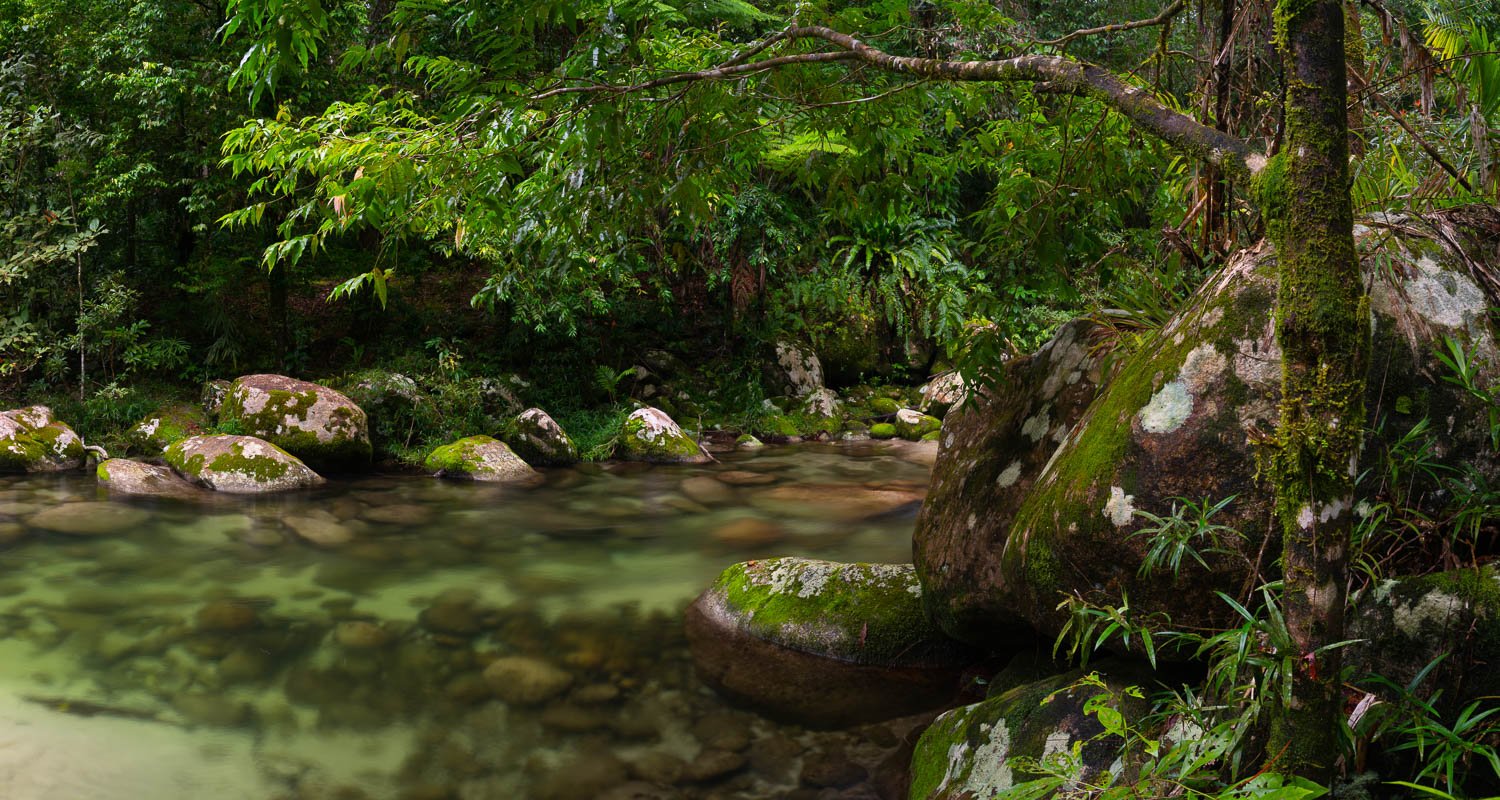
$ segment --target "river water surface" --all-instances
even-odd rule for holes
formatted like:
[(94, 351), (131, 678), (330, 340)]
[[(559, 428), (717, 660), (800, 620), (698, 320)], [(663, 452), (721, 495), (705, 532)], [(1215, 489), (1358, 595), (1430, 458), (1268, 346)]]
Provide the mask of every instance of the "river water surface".
[[(720, 455), (721, 463), (700, 467), (617, 464), (548, 471), (546, 486), (526, 491), (408, 476), (334, 480), (316, 492), (272, 497), (215, 497), (206, 505), (127, 503), (104, 499), (91, 476), (0, 478), (0, 798), (7, 800), (359, 800), (670, 798), (877, 798), (882, 759), (899, 762), (900, 725), (821, 734), (774, 723), (728, 707), (695, 680), (681, 631), (680, 610), (731, 562), (774, 555), (801, 555), (840, 561), (910, 562), (912, 517), (926, 486), (933, 447), (890, 443), (778, 447)], [(520, 659), (553, 677), (565, 672), (568, 688), (533, 706), (501, 703), (484, 668), (499, 658)]]

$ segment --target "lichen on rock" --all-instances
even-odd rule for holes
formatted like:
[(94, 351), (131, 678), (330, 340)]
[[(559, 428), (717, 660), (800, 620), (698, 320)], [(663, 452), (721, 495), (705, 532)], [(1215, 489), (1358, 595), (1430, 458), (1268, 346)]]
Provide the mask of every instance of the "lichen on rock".
[(350, 470), (366, 468), (371, 461), (372, 451), (366, 413), (346, 396), (327, 387), (278, 375), (259, 374), (244, 376), (236, 380), (227, 394), (220, 412), (221, 420), (235, 424), (244, 434), (267, 440), (312, 465), (327, 469)]
[(66, 471), (81, 468), (85, 460), (83, 441), (70, 427), (54, 418), (49, 407), (37, 405), (0, 412), (0, 473), (33, 473)]
[(505, 436), (506, 442), (514, 452), (529, 464), (543, 466), (564, 466), (578, 462), (577, 449), (569, 436), (553, 418), (540, 408), (529, 408), (516, 417)]
[(671, 417), (659, 409), (652, 407), (637, 409), (623, 423), (618, 442), (618, 455), (628, 460), (662, 463), (706, 463), (712, 460), (697, 442), (686, 434)]
[(166, 461), (178, 475), (190, 482), (221, 492), (242, 494), (272, 492), (312, 487), (324, 483), (323, 479), (294, 456), (273, 444), (255, 437), (229, 435), (192, 436), (172, 444), (163, 454)]

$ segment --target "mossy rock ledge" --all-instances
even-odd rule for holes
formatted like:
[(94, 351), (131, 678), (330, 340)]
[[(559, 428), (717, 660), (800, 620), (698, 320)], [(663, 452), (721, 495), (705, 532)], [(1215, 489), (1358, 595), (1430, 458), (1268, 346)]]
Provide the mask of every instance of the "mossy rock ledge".
[[(1071, 321), (1035, 354), (1008, 361), (994, 391), (977, 389), (946, 416), (929, 494), (914, 531), (914, 558), (935, 619), (950, 635), (979, 645), (1021, 632), (1055, 636), (1067, 618), (1056, 606), (1059, 594), (1115, 606), (1126, 593), (1136, 618), (1178, 628), (1224, 628), (1237, 618), (1215, 592), (1239, 593), (1254, 570), (1272, 576), (1280, 545), (1267, 541), (1273, 507), (1270, 488), (1256, 479), (1257, 444), (1277, 428), (1281, 355), (1272, 330), (1277, 266), (1270, 246), (1241, 250), (1165, 325), (1132, 349), (1106, 354), (1094, 346), (1097, 332), (1089, 321)], [(1500, 261), (1482, 230), (1500, 228), (1500, 211), (1463, 210), (1389, 228), (1356, 230), (1365, 249), (1373, 332), (1367, 408), (1386, 444), (1431, 419), (1436, 453), (1445, 464), (1470, 463), (1492, 478), (1500, 474), (1500, 461), (1489, 448), (1486, 408), (1443, 378), (1447, 371), (1433, 355), (1444, 336), (1455, 336), (1475, 353), (1483, 384), (1493, 383), (1500, 359), (1487, 313), (1494, 304), (1461, 256), (1444, 244), (1406, 232), (1437, 224), (1470, 253)], [(1139, 576), (1149, 537), (1132, 535), (1150, 523), (1137, 512), (1170, 515), (1178, 497), (1210, 502), (1235, 498), (1214, 520), (1245, 533), (1221, 539), (1204, 567), (1185, 559), (1177, 576)], [(1354, 512), (1342, 502), (1305, 511), (1310, 521)]]
[(529, 464), (544, 466), (565, 466), (579, 461), (575, 444), (559, 424), (541, 408), (529, 408), (516, 417), (506, 438), (506, 442), (514, 452)]
[(164, 459), (179, 476), (192, 483), (220, 492), (240, 494), (264, 493), (309, 488), (323, 483), (324, 479), (291, 454), (269, 442), (251, 436), (211, 435), (190, 437), (171, 444), (164, 453)]
[(68, 425), (54, 418), (49, 407), (37, 405), (0, 412), (0, 473), (40, 473), (72, 470), (81, 468), (85, 460), (84, 442)]
[(127, 432), (126, 437), (133, 451), (152, 457), (158, 456), (171, 444), (184, 438), (204, 433), (211, 425), (207, 415), (196, 406), (176, 405), (158, 410), (139, 421)]
[(1125, 768), (1119, 757), (1123, 740), (1105, 735), (1096, 717), (1084, 712), (1085, 703), (1104, 692), (1116, 698), (1105, 703), (1131, 721), (1139, 720), (1150, 710), (1147, 701), (1123, 695), (1128, 686), (1148, 685), (1150, 677), (1122, 665), (1117, 671), (1098, 673), (1103, 685), (1081, 683), (1086, 672), (1077, 670), (1022, 685), (985, 701), (944, 712), (919, 738), (911, 763), (910, 800), (976, 800), (991, 798), (1039, 775), (1028, 774), (1017, 759), (1036, 761), (1070, 750), (1076, 742), (1086, 742), (1081, 750), (1084, 781)]
[(352, 471), (368, 468), (373, 457), (366, 413), (345, 395), (324, 386), (279, 375), (258, 374), (240, 377), (232, 385), (220, 411), (220, 421), (236, 424), (242, 433), (269, 441), (316, 468), (338, 471)]
[(425, 468), (437, 477), (500, 483), (523, 484), (536, 484), (542, 477), (504, 443), (492, 437), (479, 435), (465, 438), (437, 448), (429, 455), (424, 464)]
[(801, 558), (778, 558), (731, 565), (686, 611), (686, 628), (695, 663), (702, 680), (723, 694), (773, 716), (811, 727), (834, 728), (885, 720), (952, 704), (961, 687), (960, 671), (977, 659), (970, 649), (947, 638), (928, 622), (923, 610), (921, 590), (911, 565), (845, 564)]
[(623, 424), (617, 447), (617, 455), (626, 460), (660, 463), (706, 463), (713, 460), (694, 439), (688, 436), (668, 414), (654, 407), (638, 409), (627, 417)]
[(197, 500), (205, 497), (205, 491), (184, 479), (168, 468), (125, 459), (116, 459), (102, 461), (95, 470), (101, 486), (113, 494), (186, 500)]
[[(1416, 690), (1421, 697), (1443, 688), (1441, 709), (1454, 712), (1478, 698), (1500, 696), (1500, 673), (1493, 667), (1500, 662), (1500, 574), (1492, 564), (1421, 576), (1382, 580), (1353, 597), (1346, 638), (1358, 641), (1344, 649), (1345, 665), (1352, 669), (1354, 679), (1362, 684), (1371, 676), (1378, 675), (1405, 687), (1435, 660), (1442, 658)], [(1376, 694), (1387, 694), (1383, 687), (1368, 684)]]

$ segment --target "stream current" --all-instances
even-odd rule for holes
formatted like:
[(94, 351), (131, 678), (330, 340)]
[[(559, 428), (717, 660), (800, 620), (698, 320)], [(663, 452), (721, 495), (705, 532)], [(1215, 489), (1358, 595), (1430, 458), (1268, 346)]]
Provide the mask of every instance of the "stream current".
[[(910, 562), (912, 519), (925, 491), (935, 446), (894, 443), (775, 447), (720, 455), (720, 463), (700, 467), (612, 464), (546, 471), (546, 485), (528, 491), (402, 475), (335, 479), (317, 491), (265, 497), (214, 497), (204, 505), (111, 501), (88, 475), (0, 477), (0, 800), (593, 800), (597, 798), (877, 798), (911, 722), (821, 733), (779, 724), (729, 706), (696, 681), (681, 628), (681, 610), (731, 562), (777, 555), (799, 555), (838, 561)], [(535, 705), (500, 702), (484, 668), (501, 657), (567, 678), (567, 687)]]

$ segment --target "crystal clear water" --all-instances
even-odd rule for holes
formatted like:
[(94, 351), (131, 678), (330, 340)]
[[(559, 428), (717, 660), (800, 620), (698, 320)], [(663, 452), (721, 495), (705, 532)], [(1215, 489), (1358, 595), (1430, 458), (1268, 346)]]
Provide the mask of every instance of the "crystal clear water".
[[(802, 731), (731, 709), (695, 680), (679, 624), (681, 609), (731, 562), (773, 555), (801, 555), (844, 561), (909, 562), (912, 518), (927, 481), (933, 447), (893, 444), (789, 446), (728, 454), (708, 467), (593, 466), (548, 472), (546, 486), (526, 491), (405, 476), (336, 480), (318, 492), (274, 497), (216, 497), (204, 505), (109, 502), (87, 476), (0, 478), (0, 799), (19, 800), (266, 800), (273, 798), (540, 798), (877, 797), (881, 763), (899, 744), (901, 725), (828, 733)], [(518, 657), (566, 674), (569, 687), (537, 705), (506, 705), (483, 670), (495, 659)]]

